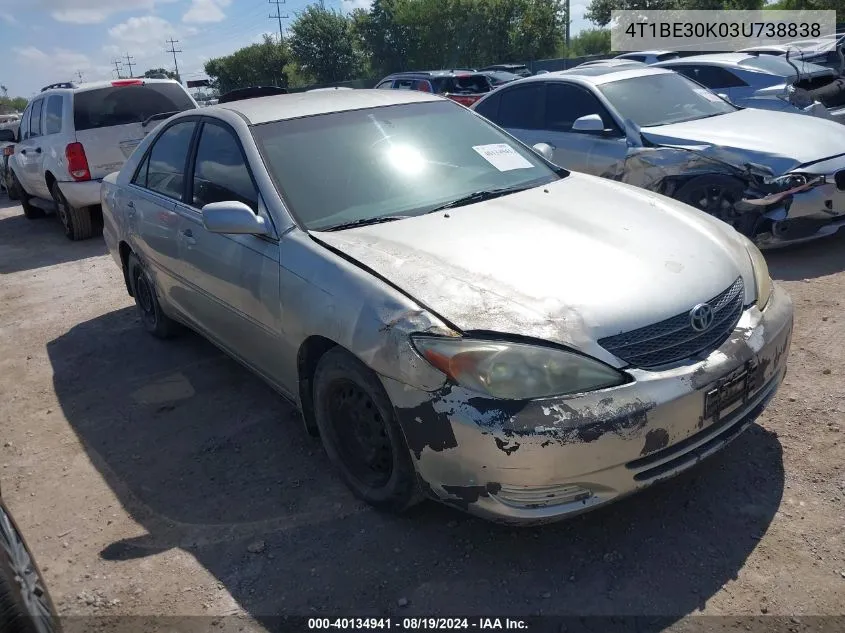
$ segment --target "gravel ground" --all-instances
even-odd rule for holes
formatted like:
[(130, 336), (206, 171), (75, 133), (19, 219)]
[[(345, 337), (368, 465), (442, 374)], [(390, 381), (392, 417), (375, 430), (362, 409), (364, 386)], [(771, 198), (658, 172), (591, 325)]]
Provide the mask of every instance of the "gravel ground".
[(659, 615), (680, 631), (689, 615), (832, 615), (845, 613), (845, 387), (843, 381), (845, 346), (845, 235), (768, 255), (773, 276), (791, 292), (797, 312), (788, 376), (775, 401), (752, 428), (728, 448), (689, 473), (612, 506), (555, 526), (516, 530), (486, 523), (430, 502), (399, 518), (382, 515), (357, 502), (333, 474), (318, 441), (305, 436), (298, 415), (269, 387), (193, 333), (164, 344), (143, 333), (118, 271), (100, 239), (71, 244), (53, 218), (27, 222), (18, 206), (1, 197), (0, 210), (0, 476), (4, 496), (26, 534), (62, 615), (247, 615), (261, 622), (270, 614), (334, 615)]

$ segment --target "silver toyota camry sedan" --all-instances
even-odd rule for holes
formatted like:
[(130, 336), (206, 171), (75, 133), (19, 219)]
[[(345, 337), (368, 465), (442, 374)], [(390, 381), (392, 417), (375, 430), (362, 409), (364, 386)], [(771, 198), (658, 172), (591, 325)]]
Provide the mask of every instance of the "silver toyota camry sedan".
[(182, 325), (197, 330), (300, 406), (308, 431), (319, 435), (339, 474), (357, 496), (380, 508), (399, 511), (428, 496), (488, 518), (519, 524), (551, 521), (602, 505), (680, 472), (723, 447), (749, 426), (774, 394), (784, 376), (792, 329), (792, 305), (785, 292), (773, 284), (759, 250), (725, 223), (659, 194), (589, 175), (568, 172), (466, 108), (441, 97), (412, 91), (344, 90), (246, 99), (173, 116), (150, 133), (119, 172), (108, 176), (102, 187), (105, 238), (149, 333), (166, 338)]

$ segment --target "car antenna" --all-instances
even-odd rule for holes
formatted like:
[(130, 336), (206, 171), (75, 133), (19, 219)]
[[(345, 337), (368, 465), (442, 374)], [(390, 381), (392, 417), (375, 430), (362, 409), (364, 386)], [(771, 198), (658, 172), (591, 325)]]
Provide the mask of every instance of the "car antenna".
[(787, 45), (785, 60), (792, 66), (796, 73), (796, 84), (801, 81), (801, 74), (798, 66), (793, 63), (790, 59), (790, 49)]

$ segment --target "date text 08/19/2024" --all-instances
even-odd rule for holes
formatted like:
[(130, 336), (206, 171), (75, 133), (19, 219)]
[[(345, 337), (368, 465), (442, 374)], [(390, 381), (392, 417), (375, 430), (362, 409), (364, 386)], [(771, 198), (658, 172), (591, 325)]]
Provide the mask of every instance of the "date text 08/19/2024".
[(386, 617), (380, 618), (308, 618), (308, 630), (394, 630), (401, 631), (434, 630), (526, 630), (530, 627), (525, 620), (517, 618), (478, 617), (470, 618), (418, 617), (390, 618)]

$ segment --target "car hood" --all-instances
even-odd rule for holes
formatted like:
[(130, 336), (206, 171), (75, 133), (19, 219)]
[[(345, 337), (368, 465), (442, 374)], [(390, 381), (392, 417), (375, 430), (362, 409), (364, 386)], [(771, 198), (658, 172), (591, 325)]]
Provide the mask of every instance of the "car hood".
[(703, 153), (710, 154), (739, 166), (749, 162), (767, 166), (777, 175), (785, 173), (801, 165), (845, 153), (845, 126), (836, 122), (816, 117), (800, 116), (791, 113), (749, 108), (718, 116), (668, 125), (642, 128), (641, 132), (648, 141), (659, 145), (682, 146), (697, 145)]
[(749, 255), (733, 229), (705, 214), (667, 198), (634, 187), (574, 172), (556, 183), (476, 204), (398, 221), (334, 232), (311, 232), (312, 236), (375, 272), (462, 331), (488, 331), (515, 334), (558, 342), (600, 357), (608, 355), (596, 345), (596, 340), (670, 318), (718, 295), (742, 275), (746, 283), (747, 301), (753, 301), (754, 284)]

